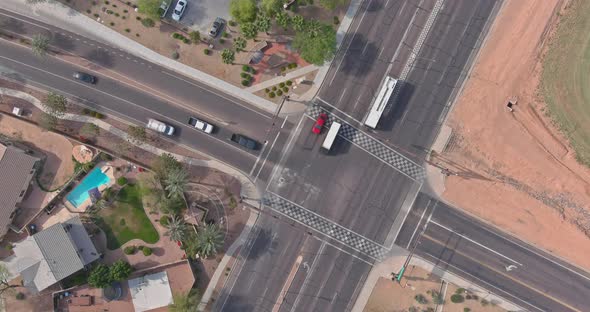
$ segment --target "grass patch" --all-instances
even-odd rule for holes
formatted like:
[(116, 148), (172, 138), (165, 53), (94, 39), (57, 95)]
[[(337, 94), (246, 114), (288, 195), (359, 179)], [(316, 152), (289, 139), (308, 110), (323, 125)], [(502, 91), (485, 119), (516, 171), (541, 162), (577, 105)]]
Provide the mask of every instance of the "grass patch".
[(551, 39), (547, 53), (543, 61), (543, 67), (540, 90), (549, 108), (548, 113), (555, 123), (568, 139), (575, 151), (577, 160), (586, 166), (590, 166), (590, 105), (590, 88), (586, 87), (590, 84), (590, 1), (582, 0), (573, 0), (566, 14), (562, 16), (554, 37)]
[(119, 248), (125, 243), (133, 239), (140, 239), (147, 243), (156, 243), (159, 239), (159, 235), (151, 223), (144, 210), (142, 200), (143, 195), (139, 186), (135, 185), (126, 185), (119, 193), (112, 208), (101, 210), (98, 215), (98, 224), (106, 234), (107, 238), (107, 248), (114, 250)]

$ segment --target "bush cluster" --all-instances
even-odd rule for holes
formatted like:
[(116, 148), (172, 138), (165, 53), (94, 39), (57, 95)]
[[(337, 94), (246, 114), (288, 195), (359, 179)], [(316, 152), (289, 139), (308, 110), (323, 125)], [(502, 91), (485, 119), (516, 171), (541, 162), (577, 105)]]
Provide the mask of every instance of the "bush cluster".
[(125, 247), (124, 250), (123, 250), (126, 255), (131, 255), (136, 253), (137, 251), (137, 247), (135, 245), (132, 245)]
[(190, 43), (190, 39), (179, 33), (174, 32), (172, 36), (175, 39), (177, 39), (183, 42), (183, 43), (188, 44)]
[(105, 117), (102, 113), (85, 108), (82, 111), (83, 115), (91, 116), (96, 118), (98, 119), (102, 119)]

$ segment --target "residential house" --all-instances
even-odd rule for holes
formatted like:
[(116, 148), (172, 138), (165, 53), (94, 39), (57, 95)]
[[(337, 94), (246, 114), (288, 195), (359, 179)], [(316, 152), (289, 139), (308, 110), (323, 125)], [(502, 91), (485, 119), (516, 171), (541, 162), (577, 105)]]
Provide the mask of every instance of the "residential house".
[(11, 224), (14, 217), (18, 211), (19, 205), (26, 195), (37, 168), (40, 163), (40, 159), (31, 155), (26, 151), (18, 148), (12, 145), (0, 143), (0, 239), (6, 234)]
[(4, 264), (13, 276), (20, 275), (23, 280), (23, 285), (32, 293), (37, 293), (73, 274), (85, 268), (100, 257), (80, 219), (76, 216), (62, 223), (55, 224), (15, 244), (13, 250), (15, 255), (3, 260)]

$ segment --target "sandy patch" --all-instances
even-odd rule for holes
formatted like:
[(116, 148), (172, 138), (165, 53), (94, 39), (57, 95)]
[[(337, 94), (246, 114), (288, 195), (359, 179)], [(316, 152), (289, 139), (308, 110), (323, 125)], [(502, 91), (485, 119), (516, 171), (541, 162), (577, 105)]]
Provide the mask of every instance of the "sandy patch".
[(71, 158), (73, 146), (69, 140), (55, 133), (45, 131), (36, 126), (20, 120), (9, 115), (2, 115), (0, 121), (0, 133), (8, 136), (16, 140), (31, 144), (35, 148), (43, 152), (46, 157), (40, 179), (44, 186), (49, 189), (52, 189), (62, 185), (70, 178), (74, 171), (74, 164)]
[[(552, 26), (555, 22), (563, 4), (562, 0), (520, 0), (506, 2), (491, 31), (489, 38), (459, 99), (449, 121), (454, 133), (445, 152), (434, 158), (455, 171), (470, 173), (471, 178), (459, 175), (447, 178), (444, 198), (456, 205), (527, 241), (546, 249), (579, 265), (590, 268), (590, 241), (583, 231), (589, 229), (588, 206), (590, 202), (590, 171), (576, 162), (572, 151), (566, 142), (543, 113), (545, 106), (539, 99), (536, 92), (540, 74), (540, 57)], [(508, 112), (506, 105), (509, 97), (518, 96), (518, 103), (513, 113)]]

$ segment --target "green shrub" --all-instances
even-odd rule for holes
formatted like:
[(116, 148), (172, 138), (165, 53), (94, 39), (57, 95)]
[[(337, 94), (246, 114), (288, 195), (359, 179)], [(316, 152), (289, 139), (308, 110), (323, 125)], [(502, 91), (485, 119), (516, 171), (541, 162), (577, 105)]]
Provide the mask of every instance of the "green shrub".
[(153, 19), (149, 18), (144, 18), (146, 19), (141, 20), (142, 25), (148, 28), (156, 26), (155, 25), (155, 21)]
[(104, 1), (105, 5), (107, 5), (111, 2), (108, 1)]
[(452, 301), (450, 302), (456, 303), (460, 303), (464, 302), (464, 297), (460, 294), (453, 294), (450, 299)]
[(270, 91), (270, 89), (266, 88), (265, 87), (265, 91), (264, 89), (265, 93), (269, 93)]
[(114, 26), (116, 24), (114, 22), (110, 22), (110, 26)]
[(106, 13), (110, 15), (111, 15), (115, 12), (111, 10), (107, 10)]
[(246, 78), (250, 76), (246, 73), (242, 72), (241, 74), (240, 72), (240, 77), (242, 78)]
[(122, 12), (127, 13), (128, 13), (128, 10), (126, 9)]
[(82, 114), (85, 115), (89, 115), (91, 111), (87, 108), (83, 108), (82, 110)]
[(103, 114), (99, 112), (95, 112), (94, 117), (98, 119), (103, 119), (104, 117), (104, 115)]
[(170, 216), (165, 215), (160, 218), (159, 222), (162, 226), (167, 227), (169, 223), (170, 218), (168, 217)]
[(289, 88), (287, 87), (283, 87), (282, 89), (283, 93), (287, 93), (289, 90)]
[(338, 25), (340, 22), (338, 17), (336, 16), (334, 16), (333, 19), (333, 23), (336, 25)]
[(228, 25), (233, 27), (234, 26), (238, 25), (237, 24), (235, 21), (231, 20), (229, 22), (228, 20)]
[(121, 218), (119, 222), (120, 227), (121, 226), (125, 226), (126, 224), (126, 223), (125, 219)]
[(210, 50), (206, 48), (203, 50), (203, 51), (205, 55), (209, 55), (210, 54)]
[(277, 90), (277, 86), (273, 86), (272, 89), (272, 91), (276, 91)]
[(220, 38), (219, 41), (220, 44), (224, 44), (225, 42), (226, 41), (222, 38)]
[(120, 186), (122, 186), (126, 184), (127, 184), (128, 181), (127, 178), (123, 177), (119, 177), (117, 180), (117, 184)]
[(467, 307), (464, 307), (463, 311), (466, 312), (471, 312), (471, 309)]
[(242, 66), (242, 71), (247, 72), (249, 72), (251, 68), (249, 67), (251, 66), (245, 65)]
[(121, 17), (124, 21), (126, 18), (126, 16), (121, 16)]
[(224, 31), (222, 34), (222, 37), (225, 38), (229, 38), (229, 34), (228, 33)]
[(144, 255), (144, 256), (148, 256), (152, 254), (153, 251), (152, 250), (150, 247), (144, 246), (142, 250), (142, 251)]
[(241, 81), (241, 84), (244, 86), (249, 86), (250, 82), (249, 80), (245, 79)]
[(140, 34), (138, 33), (134, 34), (137, 36), (135, 37), (140, 37)]
[(480, 302), (483, 307), (484, 305), (484, 307), (489, 305), (489, 301), (485, 299), (481, 299), (481, 302)]
[(282, 96), (283, 94), (284, 93), (280, 90), (277, 90), (276, 93), (277, 96)]
[(182, 39), (183, 43), (188, 44), (190, 44), (191, 43), (189, 39), (188, 38), (184, 38)]
[(286, 85), (289, 86), (293, 85), (292, 84), (292, 82), (293, 81), (290, 80), (286, 81)]
[(25, 294), (21, 292), (18, 292), (15, 296), (17, 300), (24, 300), (25, 298)]
[(129, 30), (131, 29), (127, 28), (124, 30), (129, 33), (131, 31)]
[(287, 68), (286, 67), (282, 67), (280, 69), (282, 72), (286, 71)]
[(143, 19), (139, 16), (136, 16), (136, 20), (140, 21)]
[(97, 18), (99, 17), (99, 14), (98, 13), (94, 13), (93, 16)]
[(271, 92), (267, 95), (271, 98), (275, 98), (276, 95), (275, 92)]
[(121, 15), (118, 13), (114, 13), (115, 16), (118, 17)]
[(178, 52), (176, 51), (174, 51), (171, 56), (174, 60), (175, 60), (179, 59), (179, 55), (180, 56)]
[(463, 288), (456, 288), (458, 289), (454, 292), (457, 294), (461, 294), (465, 293), (465, 289)]
[(280, 82), (279, 84), (279, 88), (283, 88), (285, 85), (285, 83), (284, 82)]
[(125, 3), (129, 6), (130, 6), (133, 4), (129, 1), (128, 1)]
[(112, 7), (117, 8), (117, 5), (116, 4), (112, 4)]
[(428, 301), (425, 296), (421, 294), (417, 294), (414, 298), (419, 304), (427, 304), (428, 302)]
[(87, 9), (86, 12), (87, 14), (91, 14), (91, 10), (89, 9)]
[(175, 32), (175, 34), (174, 32), (172, 36), (174, 39), (178, 39), (182, 36), (180, 34)]
[(137, 251), (137, 247), (135, 245), (132, 245), (125, 247), (123, 251), (127, 255), (135, 254)]

